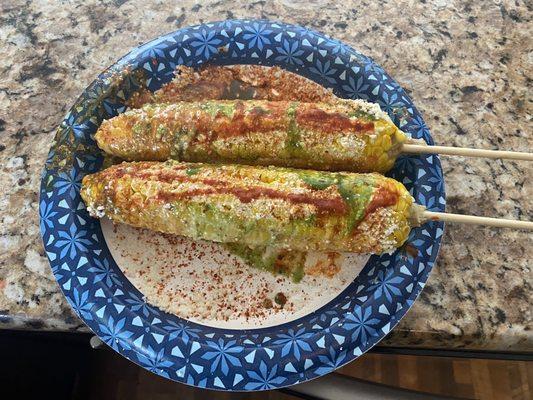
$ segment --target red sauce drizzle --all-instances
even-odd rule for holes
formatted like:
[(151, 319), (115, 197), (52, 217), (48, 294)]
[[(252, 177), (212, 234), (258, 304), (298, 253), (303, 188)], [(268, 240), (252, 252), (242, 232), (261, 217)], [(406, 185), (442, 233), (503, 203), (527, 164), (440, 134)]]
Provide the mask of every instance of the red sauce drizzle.
[[(199, 134), (203, 135), (205, 142), (209, 143), (217, 139), (224, 139), (233, 137), (244, 136), (250, 133), (257, 132), (285, 131), (289, 129), (289, 119), (287, 112), (291, 102), (268, 102), (248, 110), (242, 102), (236, 102), (234, 114), (230, 117), (220, 112), (213, 118), (206, 112), (202, 112), (191, 121), (190, 128)], [(299, 128), (325, 133), (330, 133), (347, 131), (357, 133), (369, 132), (374, 130), (374, 123), (370, 121), (363, 121), (359, 119), (353, 119), (341, 113), (335, 112), (328, 112), (305, 103), (297, 105), (296, 114), (296, 121)], [(198, 138), (197, 134), (194, 141)]]
[(273, 103), (267, 104), (261, 107), (255, 107), (247, 111), (242, 102), (237, 102), (235, 106), (235, 110), (231, 118), (221, 113), (217, 114), (213, 120), (209, 121), (209, 125), (198, 126), (198, 131), (201, 132), (211, 131), (214, 137), (223, 139), (245, 135), (254, 132), (268, 132), (288, 129), (288, 120), (285, 109), (282, 105)]
[[(297, 204), (309, 204), (315, 206), (320, 213), (329, 213), (344, 214), (348, 211), (346, 203), (341, 197), (324, 197), (324, 194), (314, 195), (310, 193), (295, 193), (285, 192), (270, 188), (258, 186), (240, 187), (231, 186), (231, 183), (221, 180), (182, 175), (174, 169), (158, 170), (139, 170), (137, 169), (128, 171), (124, 168), (114, 168), (113, 174), (110, 174), (112, 178), (119, 178), (127, 174), (133, 178), (148, 180), (155, 180), (166, 183), (181, 182), (197, 182), (210, 186), (210, 187), (186, 191), (178, 193), (167, 191), (160, 191), (158, 195), (158, 200), (166, 202), (202, 195), (219, 194), (231, 194), (235, 196), (243, 203), (248, 203), (262, 197), (285, 200)], [(174, 166), (182, 170), (188, 168), (188, 166)]]
[(379, 186), (373, 194), (371, 202), (368, 205), (365, 211), (365, 216), (370, 214), (380, 208), (383, 208), (391, 206), (397, 203), (399, 197), (399, 193), (395, 190), (391, 190), (391, 188), (384, 186)]
[(201, 188), (179, 193), (161, 191), (158, 195), (159, 200), (166, 202), (202, 195), (221, 194), (231, 194), (238, 198), (241, 202), (246, 203), (256, 200), (262, 197), (286, 200), (295, 204), (309, 204), (314, 206), (322, 213), (346, 214), (347, 209), (346, 205), (342, 199), (330, 198), (321, 198), (313, 197), (308, 194), (285, 193), (273, 189), (261, 187), (251, 187), (247, 188), (235, 187), (228, 187), (218, 186), (220, 187)]
[(327, 112), (318, 108), (311, 108), (299, 107), (296, 111), (296, 120), (300, 128), (304, 128), (313, 129), (321, 132), (328, 133), (347, 131), (358, 133), (368, 131), (372, 131), (374, 128), (374, 123), (371, 121), (363, 121), (356, 119), (352, 120), (347, 116), (343, 114), (334, 112)]

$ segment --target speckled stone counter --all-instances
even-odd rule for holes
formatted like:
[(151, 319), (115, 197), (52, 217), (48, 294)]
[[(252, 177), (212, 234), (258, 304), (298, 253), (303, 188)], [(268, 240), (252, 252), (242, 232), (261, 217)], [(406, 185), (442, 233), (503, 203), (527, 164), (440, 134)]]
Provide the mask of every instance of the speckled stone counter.
[[(144, 1), (25, 2), (16, 0), (0, 5), (0, 178), (0, 328), (67, 330), (87, 331), (84, 324), (74, 316), (53, 278), (41, 246), (38, 223), (38, 189), (40, 172), (56, 127), (72, 102), (98, 73), (131, 48), (163, 33), (191, 24), (228, 18), (261, 17), (306, 25), (347, 42), (373, 58), (406, 88), (422, 112), (437, 142), (445, 145), (530, 151), (533, 143), (531, 118), (532, 100), (527, 86), (532, 77), (531, 13), (522, 1), (414, 1), (391, 2), (275, 1), (159, 2), (147, 11)], [(533, 349), (531, 329), (531, 261), (533, 257), (532, 235), (524, 232), (455, 225), (447, 227), (439, 260), (422, 295), (398, 327), (383, 343), (387, 345), (524, 351)], [(518, 219), (533, 219), (533, 185), (528, 180), (533, 170), (527, 163), (494, 161), (447, 157), (443, 162), (447, 185), (449, 211)]]

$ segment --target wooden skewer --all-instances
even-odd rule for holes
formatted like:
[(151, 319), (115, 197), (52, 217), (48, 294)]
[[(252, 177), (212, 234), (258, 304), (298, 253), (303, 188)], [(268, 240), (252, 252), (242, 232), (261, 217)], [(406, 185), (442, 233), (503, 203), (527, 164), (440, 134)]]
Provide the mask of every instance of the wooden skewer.
[[(423, 206), (416, 204), (412, 206), (411, 215), (411, 219), (415, 227), (429, 221), (438, 221), (476, 225), (480, 225), (518, 229), (533, 230), (533, 222), (495, 218), (427, 211)], [(423, 139), (411, 139), (410, 141), (402, 145), (401, 152), (413, 154), (438, 154), (455, 155), (475, 157), (484, 157), (494, 159), (498, 158), (530, 161), (533, 161), (533, 153), (504, 151), (487, 150), (427, 145)]]
[(438, 212), (427, 211), (422, 205), (414, 204), (411, 210), (411, 218), (413, 225), (418, 226), (425, 222), (434, 221), (438, 221), (476, 225), (483, 225), (487, 226), (509, 228), (529, 230), (533, 230), (533, 222), (529, 221), (524, 221), (505, 219), (484, 217)]
[(435, 154), (454, 155), (472, 157), (482, 157), (494, 159), (508, 159), (529, 161), (533, 161), (533, 153), (522, 152), (502, 151), (453, 147), (445, 146), (428, 145), (421, 139), (411, 139), (409, 142), (402, 145), (401, 152), (412, 154)]
[(528, 221), (524, 221), (483, 217), (448, 213), (424, 211), (422, 216), (428, 221), (438, 221), (467, 224), (476, 225), (482, 225), (495, 227), (512, 228), (518, 229), (533, 230), (533, 222)]

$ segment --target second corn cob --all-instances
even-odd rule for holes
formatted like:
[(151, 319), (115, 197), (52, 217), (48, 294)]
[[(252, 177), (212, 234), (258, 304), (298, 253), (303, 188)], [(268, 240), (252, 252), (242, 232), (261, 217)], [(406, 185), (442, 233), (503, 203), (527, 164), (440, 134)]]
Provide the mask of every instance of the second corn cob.
[(95, 216), (107, 216), (115, 221), (168, 233), (225, 243), (237, 243), (253, 247), (267, 246), (294, 250), (341, 251), (363, 253), (381, 253), (391, 251), (403, 244), (410, 230), (409, 212), (413, 199), (402, 184), (392, 179), (375, 174), (332, 173), (269, 167), (255, 167), (236, 165), (211, 165), (169, 161), (164, 163), (156, 162), (125, 163), (113, 166), (101, 172), (84, 177), (81, 194), (91, 214)]
[(379, 106), (362, 101), (339, 100), (334, 103), (313, 103), (257, 101), (232, 101), (214, 100), (198, 102), (180, 102), (173, 104), (147, 104), (141, 109), (131, 110), (102, 123), (95, 137), (100, 148), (112, 155), (131, 161), (176, 159), (180, 161), (241, 163), (251, 165), (272, 165), (312, 169), (363, 172), (385, 172), (391, 168), (407, 136), (395, 126), (388, 116), (380, 110)]

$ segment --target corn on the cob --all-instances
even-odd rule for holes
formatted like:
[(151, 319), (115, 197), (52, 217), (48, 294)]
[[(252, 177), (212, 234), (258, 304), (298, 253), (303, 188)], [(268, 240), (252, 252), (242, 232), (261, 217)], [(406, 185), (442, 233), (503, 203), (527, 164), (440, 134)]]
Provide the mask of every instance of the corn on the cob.
[(377, 174), (336, 173), (269, 167), (256, 167), (237, 165), (214, 165), (168, 161), (127, 163), (113, 166), (98, 173), (84, 177), (81, 194), (90, 213), (95, 216), (107, 216), (115, 221), (168, 233), (225, 243), (238, 243), (253, 247), (265, 246), (296, 250), (339, 251), (363, 253), (378, 253), (388, 252), (400, 246), (407, 238), (410, 228), (408, 217), (413, 199), (401, 183)]
[(401, 145), (407, 138), (377, 106), (363, 101), (340, 100), (333, 104), (259, 101), (210, 101), (156, 105), (146, 105), (141, 109), (131, 110), (116, 117), (103, 122), (96, 134), (97, 144), (106, 152), (130, 161), (176, 159), (181, 161), (242, 163), (254, 165), (269, 165), (326, 170), (340, 170), (360, 172), (385, 172), (392, 167)]

